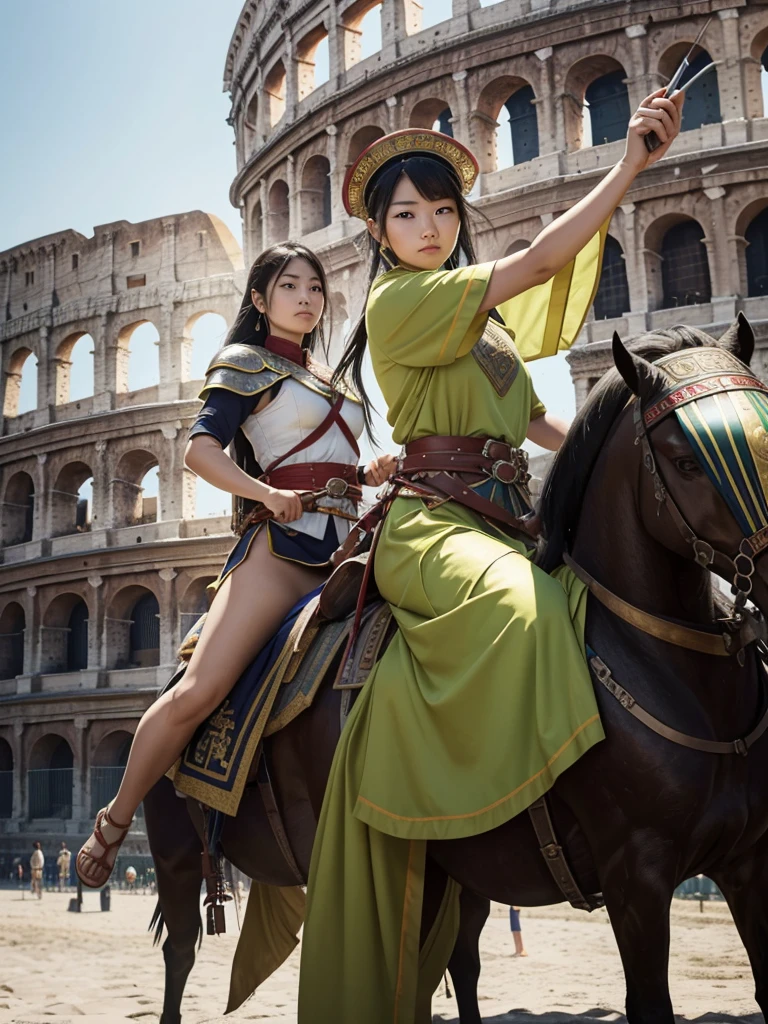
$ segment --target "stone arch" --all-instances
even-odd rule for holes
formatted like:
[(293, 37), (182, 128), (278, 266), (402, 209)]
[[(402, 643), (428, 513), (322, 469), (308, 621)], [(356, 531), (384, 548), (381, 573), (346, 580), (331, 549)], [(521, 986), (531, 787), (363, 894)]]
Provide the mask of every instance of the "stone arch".
[(185, 379), (202, 380), (213, 357), (223, 347), (228, 329), (227, 321), (222, 314), (214, 310), (201, 310), (191, 315), (187, 320), (183, 330), (184, 345), (188, 347), (188, 358), (185, 358)]
[(763, 208), (756, 212), (746, 227), (744, 234), (746, 243), (745, 262), (746, 293), (748, 297), (768, 295), (768, 199), (758, 201)]
[(26, 471), (15, 472), (9, 479), (4, 492), (2, 514), (2, 541), (4, 547), (31, 541), (33, 537), (35, 490), (33, 479)]
[(28, 800), (29, 804), (28, 814), (31, 819), (61, 818), (68, 819), (72, 817), (73, 777), (74, 758), (72, 748), (65, 738), (56, 732), (50, 732), (43, 735), (35, 742), (30, 751), (27, 775)]
[[(518, 75), (501, 75), (486, 84), (479, 95), (473, 119), (475, 150), (483, 172), (489, 173), (538, 156), (538, 129), (533, 87), (526, 79)], [(517, 143), (518, 159), (515, 154), (515, 141)]]
[(381, 138), (386, 134), (384, 130), (377, 126), (371, 125), (365, 125), (354, 132), (350, 139), (348, 148), (347, 159), (347, 167), (351, 166), (364, 150), (374, 142)]
[(76, 592), (67, 592), (58, 595), (50, 602), (44, 613), (40, 641), (40, 668), (43, 673), (53, 673), (74, 672), (86, 669), (88, 665), (88, 630), (89, 612), (87, 603), (81, 594)]
[[(120, 527), (139, 524), (146, 521), (145, 516), (153, 513), (152, 509), (145, 506), (142, 483), (148, 472), (158, 466), (158, 459), (153, 453), (145, 449), (134, 449), (123, 454), (117, 462), (115, 477), (111, 480), (112, 502), (112, 522), (115, 527)], [(154, 517), (151, 521), (159, 518), (162, 505), (160, 500), (155, 500)]]
[[(706, 124), (717, 123), (722, 120), (718, 78), (718, 69), (716, 68), (687, 91), (683, 112), (681, 131), (695, 130)], [(677, 41), (662, 54), (659, 61), (659, 72), (665, 82), (669, 80), (690, 48), (694, 39)], [(708, 64), (712, 59), (708, 51), (700, 47), (697, 51), (681, 80), (680, 85), (684, 85)]]
[(345, 69), (349, 69), (360, 61), (370, 56), (381, 48), (381, 0), (357, 0), (343, 12), (342, 21), (345, 43)]
[(313, 155), (307, 159), (302, 169), (300, 200), (302, 234), (307, 234), (328, 226), (332, 220), (330, 165), (329, 160), (324, 155)]
[(5, 606), (0, 614), (0, 679), (12, 679), (24, 673), (24, 645), (26, 625), (26, 616), (23, 606), (15, 601), (9, 601)]
[(207, 612), (212, 595), (207, 589), (209, 585), (215, 581), (216, 575), (201, 575), (192, 580), (186, 589), (179, 603), (180, 635), (182, 639), (195, 624), (201, 615)]
[(9, 742), (0, 736), (0, 819), (10, 819), (13, 815), (13, 787), (14, 765), (13, 752)]
[(751, 42), (750, 53), (753, 60), (745, 63), (744, 67), (745, 72), (748, 115), (752, 117), (761, 117), (768, 118), (768, 25), (760, 30)]
[(438, 130), (451, 137), (454, 136), (452, 121), (453, 114), (450, 106), (444, 98), (428, 97), (417, 102), (412, 109), (408, 121), (409, 127)]
[(32, 349), (21, 346), (15, 350), (9, 359), (5, 377), (5, 388), (3, 414), (7, 417), (14, 417), (37, 408), (36, 394), (37, 390), (37, 357)]
[(508, 245), (503, 256), (509, 256), (522, 251), (530, 247), (530, 241), (523, 239), (519, 239)]
[(269, 190), (269, 199), (270, 243), (274, 243), (287, 240), (289, 235), (290, 222), (289, 205), (289, 190), (288, 185), (283, 179), (276, 179)]
[(269, 128), (274, 128), (284, 115), (286, 107), (286, 67), (281, 57), (276, 62), (265, 77), (264, 82), (264, 94), (267, 107)]
[(260, 141), (258, 131), (259, 119), (259, 97), (258, 92), (254, 92), (247, 104), (245, 110), (243, 117), (244, 136), (245, 144), (245, 158), (247, 159), (252, 156)]
[(609, 234), (606, 238), (601, 276), (594, 303), (595, 319), (610, 319), (620, 317), (629, 310), (629, 292), (625, 258), (621, 243)]
[(56, 375), (55, 384), (55, 404), (60, 405), (92, 396), (94, 392), (94, 339), (89, 333), (78, 331), (69, 335), (61, 342), (56, 351), (55, 362)]
[(661, 308), (668, 308), (709, 302), (711, 298), (711, 284), (704, 230), (697, 219), (678, 213), (664, 215), (653, 223), (646, 234), (646, 248), (659, 255), (661, 266)]
[(106, 806), (113, 797), (120, 785), (133, 739), (133, 734), (125, 729), (116, 729), (105, 734), (95, 746), (89, 759), (90, 771), (91, 816), (95, 816), (102, 807)]
[(614, 141), (625, 136), (631, 112), (626, 82), (627, 76), (624, 66), (614, 57), (604, 53), (591, 55), (575, 62), (568, 71), (565, 78), (565, 129), (567, 149), (571, 150)]
[(119, 334), (117, 352), (118, 366), (116, 375), (117, 391), (137, 391), (159, 384), (159, 347), (160, 335), (154, 323), (147, 319), (142, 319), (122, 328)]
[(89, 531), (91, 526), (93, 472), (86, 462), (76, 461), (66, 464), (59, 472), (50, 496), (50, 535), (53, 537)]
[(113, 669), (159, 666), (160, 644), (160, 611), (158, 596), (147, 587), (139, 584), (131, 584), (124, 587), (115, 594), (109, 605), (106, 623), (106, 639), (107, 667)]
[[(297, 45), (296, 50), (298, 69), (298, 98), (300, 102), (327, 80), (327, 73), (325, 78), (318, 76), (318, 51), (322, 44), (325, 43), (323, 50), (327, 51), (327, 45), (328, 33), (324, 24), (320, 23), (307, 33)], [(327, 68), (323, 67), (323, 71), (327, 72)]]
[(264, 220), (261, 201), (257, 200), (252, 209), (248, 223), (248, 232), (250, 240), (250, 251), (254, 257), (259, 255), (265, 248), (264, 237)]

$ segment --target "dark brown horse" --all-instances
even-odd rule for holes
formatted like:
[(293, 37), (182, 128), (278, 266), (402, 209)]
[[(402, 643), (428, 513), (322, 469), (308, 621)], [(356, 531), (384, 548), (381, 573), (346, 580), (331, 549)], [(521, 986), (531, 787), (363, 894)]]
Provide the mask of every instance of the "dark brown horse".
[[(726, 896), (751, 961), (759, 1007), (768, 1015), (768, 734), (756, 740), (745, 757), (737, 744), (727, 754), (699, 751), (661, 735), (632, 715), (603, 685), (595, 685), (607, 737), (560, 778), (550, 795), (553, 819), (583, 893), (603, 893), (625, 969), (629, 1024), (673, 1024), (668, 982), (669, 910), (675, 886), (701, 872), (713, 878)], [(634, 409), (652, 406), (664, 379), (649, 361), (678, 350), (720, 345), (748, 364), (755, 344), (750, 327), (742, 317), (719, 342), (692, 328), (678, 328), (638, 338), (630, 354), (615, 341), (617, 368), (601, 381), (575, 422), (545, 486), (541, 511), (546, 542), (537, 559), (546, 570), (561, 563), (566, 548), (581, 568), (635, 608), (717, 638), (726, 628), (713, 626), (720, 613), (710, 577), (711, 551), (723, 552), (712, 566), (729, 578), (743, 534), (725, 502), (704, 473), (674, 415), (659, 420), (640, 441)], [(764, 669), (754, 642), (740, 656), (716, 656), (681, 646), (632, 625), (590, 595), (587, 622), (587, 643), (645, 710), (672, 730), (707, 741), (732, 741), (749, 735), (764, 714)], [(530, 907), (564, 900), (543, 860), (528, 815), (523, 815), (477, 837), (431, 844), (424, 912), (426, 928), (447, 875), (463, 885), (463, 923), (452, 962), (462, 1024), (479, 1023), (475, 989), (479, 968), (477, 937), (487, 914), (487, 899)], [(164, 780), (146, 799), (147, 826), (156, 863), (160, 903), (169, 934), (164, 946), (167, 980), (163, 1024), (175, 1024), (199, 929), (200, 845), (185, 804)], [(315, 828), (339, 730), (339, 693), (324, 683), (312, 707), (269, 741), (268, 751), (278, 799), (295, 856), (306, 878)], [(295, 884), (275, 841), (256, 787), (248, 787), (237, 818), (228, 818), (221, 838), (225, 856), (255, 880), (274, 885)], [(738, 564), (757, 608), (768, 612), (768, 557)]]

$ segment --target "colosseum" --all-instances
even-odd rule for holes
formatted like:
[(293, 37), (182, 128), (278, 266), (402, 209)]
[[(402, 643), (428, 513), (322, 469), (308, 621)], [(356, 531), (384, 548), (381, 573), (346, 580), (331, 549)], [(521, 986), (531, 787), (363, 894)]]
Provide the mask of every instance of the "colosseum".
[[(121, 221), (97, 227), (91, 239), (69, 229), (0, 253), (0, 280), (6, 316), (0, 327), (4, 389), (0, 461), (0, 870), (5, 878), (15, 857), (28, 854), (33, 840), (40, 839), (53, 864), (60, 840), (76, 847), (121, 775), (136, 722), (175, 665), (175, 649), (191, 621), (205, 606), (205, 587), (216, 575), (230, 543), (229, 516), (195, 518), (196, 478), (182, 465), (187, 430), (196, 413), (200, 371), (207, 353), (196, 352), (198, 323), (213, 314), (223, 332), (236, 313), (243, 287), (242, 251), (229, 230), (215, 218), (197, 211), (136, 224)], [(126, 852), (133, 856), (147, 851), (140, 817)]]
[[(717, 70), (689, 91), (682, 134), (670, 156), (640, 177), (613, 219), (595, 306), (569, 359), (578, 405), (608, 364), (607, 343), (615, 329), (624, 337), (684, 321), (719, 332), (743, 309), (758, 334), (757, 369), (768, 374), (768, 3), (718, 0), (665, 5), (655, 0), (585, 3), (574, 0), (412, 0), (248, 0), (241, 11), (226, 58), (224, 87), (230, 94), (238, 166), (229, 199), (241, 211), (246, 262), (271, 242), (298, 237), (322, 254), (333, 287), (333, 352), (363, 305), (366, 270), (359, 225), (342, 210), (341, 185), (347, 166), (377, 137), (400, 128), (436, 126), (471, 147), (482, 166), (473, 200), (488, 220), (478, 222), (479, 256), (485, 260), (518, 250), (592, 186), (620, 155), (630, 110), (668, 79), (708, 17), (713, 19), (690, 73), (714, 60)], [(0, 454), (2, 507), (0, 528), (0, 868), (37, 838), (77, 843), (120, 775), (136, 720), (166, 676), (185, 625), (204, 605), (204, 585), (214, 576), (229, 543), (227, 517), (195, 517), (195, 480), (182, 464), (186, 428), (195, 412), (192, 355), (196, 319), (211, 311), (232, 322), (243, 261), (234, 239), (214, 217), (191, 213), (145, 223), (100, 225), (91, 240), (70, 231), (36, 240), (0, 255), (5, 320), (0, 326), (5, 386)], [(148, 321), (157, 329), (158, 378), (146, 387), (130, 384), (134, 332)], [(93, 351), (93, 394), (70, 401), (70, 367), (84, 338)], [(37, 358), (37, 408), (21, 412), (22, 377)], [(145, 849), (139, 820), (128, 853)], [(150, 495), (146, 480), (159, 468), (159, 496)]]
[(622, 154), (628, 117), (646, 94), (666, 83), (709, 16), (714, 19), (691, 65), (691, 75), (713, 59), (717, 69), (689, 90), (682, 133), (671, 156), (640, 176), (612, 221), (601, 283), (593, 311), (570, 361), (578, 404), (607, 365), (606, 341), (616, 329), (624, 337), (681, 322), (722, 329), (742, 308), (758, 329), (758, 369), (768, 370), (768, 14), (766, 2), (700, 2), (665, 4), (652, 0), (588, 3), (566, 0), (382, 0), (249, 0), (243, 8), (226, 57), (225, 88), (230, 91), (239, 169), (229, 195), (243, 215), (246, 260), (267, 243), (291, 236), (320, 251), (330, 272), (340, 323), (358, 315), (364, 295), (365, 268), (358, 242), (359, 224), (344, 215), (340, 191), (346, 168), (368, 144), (387, 132), (410, 127), (438, 127), (473, 149), (482, 167), (474, 201), (489, 220), (479, 225), (479, 258), (492, 259), (527, 246), (540, 229), (581, 197)]

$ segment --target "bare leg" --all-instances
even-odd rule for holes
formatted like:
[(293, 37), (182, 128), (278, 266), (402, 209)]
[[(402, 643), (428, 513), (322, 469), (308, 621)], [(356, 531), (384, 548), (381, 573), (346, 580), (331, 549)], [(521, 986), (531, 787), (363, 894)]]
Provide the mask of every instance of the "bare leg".
[[(147, 711), (138, 726), (118, 794), (109, 806), (109, 816), (115, 824), (130, 822), (138, 806), (148, 791), (175, 762), (201, 722), (221, 703), (244, 670), (279, 627), (288, 611), (298, 600), (317, 586), (322, 578), (317, 571), (271, 556), (265, 529), (257, 535), (244, 562), (228, 576), (219, 589), (208, 614), (203, 632), (181, 681), (156, 701)], [(86, 858), (82, 873), (99, 885), (105, 870)], [(120, 837), (122, 831), (103, 821), (101, 827), (105, 840), (111, 843)], [(85, 854), (101, 855), (102, 847), (93, 835), (82, 848)]]
[(529, 955), (525, 949), (521, 931), (514, 931), (512, 934), (515, 947), (515, 956), (525, 957)]

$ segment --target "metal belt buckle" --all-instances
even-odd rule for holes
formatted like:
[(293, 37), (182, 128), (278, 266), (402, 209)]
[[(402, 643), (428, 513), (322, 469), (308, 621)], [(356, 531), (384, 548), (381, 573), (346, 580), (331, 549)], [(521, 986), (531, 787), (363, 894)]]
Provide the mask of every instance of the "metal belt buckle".
[(342, 498), (348, 493), (349, 487), (349, 483), (341, 478), (333, 477), (328, 480), (325, 486), (325, 490), (330, 497), (337, 498)]
[(503, 484), (508, 485), (514, 483), (518, 480), (519, 472), (518, 468), (511, 462), (503, 460), (499, 460), (494, 462), (491, 468), (491, 476), (496, 480)]
[(491, 451), (492, 446), (497, 445), (502, 445), (509, 450), (509, 446), (505, 443), (493, 438), (488, 438), (485, 442), (481, 453), (482, 457), (489, 459), (493, 458)]

